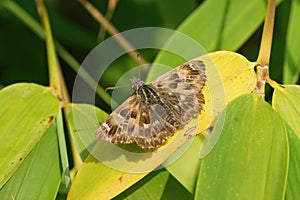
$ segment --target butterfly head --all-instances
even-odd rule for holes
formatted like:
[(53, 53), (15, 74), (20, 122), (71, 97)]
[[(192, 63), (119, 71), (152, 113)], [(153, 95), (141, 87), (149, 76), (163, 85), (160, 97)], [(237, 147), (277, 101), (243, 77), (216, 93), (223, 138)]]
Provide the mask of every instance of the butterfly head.
[(136, 91), (141, 87), (145, 85), (145, 83), (139, 79), (134, 77), (131, 79), (132, 88)]

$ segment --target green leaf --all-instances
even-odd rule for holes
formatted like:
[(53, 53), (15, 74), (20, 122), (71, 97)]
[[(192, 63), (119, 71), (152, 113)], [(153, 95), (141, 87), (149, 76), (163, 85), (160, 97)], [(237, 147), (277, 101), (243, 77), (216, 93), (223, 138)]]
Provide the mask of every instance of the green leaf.
[(72, 104), (72, 108), (68, 116), (68, 121), (71, 132), (74, 139), (77, 150), (79, 153), (82, 160), (85, 160), (88, 156), (90, 152), (89, 151), (94, 147), (90, 146), (88, 150), (87, 147), (89, 143), (85, 143), (85, 141), (92, 141), (96, 139), (95, 136), (96, 129), (98, 128), (100, 122), (104, 121), (107, 118), (108, 114), (96, 107), (91, 105), (85, 104)]
[(286, 193), (286, 199), (300, 199), (300, 193), (298, 187), (300, 183), (299, 177), (300, 177), (300, 127), (299, 123), (300, 121), (300, 85), (283, 85), (281, 86), (275, 87), (272, 104), (274, 108), (282, 118), (286, 121), (289, 139), (290, 151), (290, 161), (288, 179)]
[(274, 108), (279, 114), (288, 124), (295, 132), (297, 135), (299, 139), (300, 137), (300, 86), (298, 85), (284, 85), (281, 87), (276, 87), (274, 91), (272, 104)]
[(71, 184), (71, 179), (69, 162), (67, 150), (67, 146), (66, 141), (64, 127), (63, 123), (64, 123), (62, 115), (62, 110), (59, 110), (59, 112), (57, 115), (56, 119), (56, 123), (58, 139), (58, 144), (59, 148), (60, 158), (61, 167), (63, 172), (62, 177), (62, 183), (60, 189), (61, 192), (64, 189), (66, 192), (69, 191)]
[(73, 117), (68, 117), (74, 120), (74, 125), (72, 125), (74, 132), (78, 134), (75, 139), (81, 148), (80, 152), (91, 153), (84, 162), (78, 172), (68, 195), (68, 199), (79, 199), (83, 196), (93, 199), (94, 198), (109, 199), (116, 196), (144, 177), (158, 166), (180, 147), (186, 148), (185, 144), (190, 137), (187, 137), (184, 133), (191, 127), (197, 128), (198, 126), (197, 119), (192, 120), (189, 125), (175, 133), (175, 136), (169, 139), (168, 144), (153, 151), (146, 151), (141, 149), (135, 145), (117, 145), (127, 149), (131, 148), (131, 151), (127, 151), (107, 142), (97, 141), (94, 134), (98, 126), (97, 120), (103, 120), (105, 117), (101, 111), (95, 107), (84, 105), (74, 105), (72, 113), (73, 113)]
[(300, 6), (299, 1), (291, 0), (289, 19), (290, 19), (288, 23), (288, 29), (286, 41), (286, 45), (284, 55), (283, 81), (285, 83), (296, 83), (299, 77), (300, 73), (300, 61), (299, 52), (300, 40), (299, 36), (300, 34), (300, 30), (298, 26), (300, 19)]
[[(196, 119), (184, 128), (186, 129), (178, 131), (174, 137), (170, 138), (171, 144), (167, 144), (143, 158), (138, 158), (131, 155), (119, 154), (115, 151), (106, 149), (106, 144), (101, 144), (97, 146), (103, 150), (97, 150), (103, 153), (101, 155), (107, 157), (104, 163), (97, 163), (95, 158), (89, 156), (78, 173), (69, 194), (69, 198), (75, 198), (81, 195), (88, 195), (93, 198), (101, 194), (108, 195), (101, 198), (111, 198), (118, 194), (146, 175), (147, 173), (136, 174), (124, 173), (108, 168), (113, 165), (118, 168), (122, 168), (125, 172), (136, 170), (140, 172), (151, 171), (160, 164), (186, 141), (184, 134), (186, 130), (198, 121)], [(242, 94), (251, 92), (255, 86), (256, 80), (253, 68), (254, 65), (242, 56), (232, 52), (222, 51), (209, 54), (209, 56), (198, 57), (207, 64), (208, 84), (212, 87), (206, 87), (203, 91), (205, 98), (206, 105), (205, 110), (199, 117), (200, 122), (191, 135), (194, 135), (208, 128), (213, 118), (221, 112), (227, 102), (229, 102), (233, 99)], [(74, 105), (69, 118), (75, 140), (76, 140), (79, 151), (83, 158), (86, 158), (96, 145), (95, 132), (99, 124), (96, 120), (103, 121), (107, 115), (95, 107), (90, 106)], [(181, 181), (183, 185), (187, 187), (190, 192), (194, 187), (195, 179), (190, 177), (196, 174), (183, 174), (182, 170), (178, 171), (179, 167), (173, 167), (178, 170), (172, 170), (172, 174)], [(198, 165), (191, 165), (191, 172), (198, 169)], [(190, 164), (195, 163), (193, 160), (197, 159), (198, 154), (189, 161)], [(227, 90), (225, 98), (223, 89)], [(96, 184), (100, 179), (102, 184)], [(90, 177), (93, 181), (92, 185), (90, 182)], [(109, 178), (102, 179), (108, 175)], [(214, 73), (217, 67), (218, 72)], [(212, 97), (218, 97), (213, 100)], [(119, 179), (123, 180), (120, 183)]]
[[(226, 104), (230, 102), (235, 98), (243, 94), (252, 92), (256, 84), (256, 77), (253, 69), (254, 63), (249, 62), (246, 58), (239, 54), (227, 51), (218, 51), (196, 58), (204, 61), (207, 75), (207, 88), (205, 87), (203, 91), (205, 102), (205, 108), (200, 117), (199, 121), (201, 125), (197, 132), (199, 133), (210, 128), (210, 125), (224, 108)], [(199, 153), (202, 145), (202, 141), (198, 141), (197, 144), (193, 143), (191, 147), (192, 149), (187, 151), (180, 159), (167, 168), (175, 178), (191, 192), (194, 191), (196, 179), (198, 177), (199, 161)], [(186, 163), (189, 167), (189, 171), (187, 172), (181, 170)], [(204, 154), (211, 149), (207, 148), (200, 151)]]
[(38, 142), (44, 134), (57, 114), (59, 109), (59, 100), (52, 94), (52, 90), (50, 88), (28, 83), (19, 83), (7, 87), (0, 91), (0, 144), (1, 142), (0, 151), (0, 188), (9, 179), (23, 161), (25, 158)]
[[(232, 101), (221, 115), (212, 133), (215, 134), (221, 130), (221, 136), (210, 153), (202, 160), (195, 194), (197, 199), (280, 199), (284, 198), (287, 173), (288, 163), (287, 131), (284, 122), (274, 110), (264, 101), (255, 94), (246, 94)], [(223, 118), (226, 122), (219, 120)]]
[(300, 193), (299, 189), (300, 181), (299, 176), (300, 178), (300, 140), (292, 129), (287, 125), (289, 143), (290, 157), (289, 166), (288, 177), (287, 182), (285, 199), (289, 200), (289, 199), (293, 200), (294, 199), (300, 199)]
[(52, 124), (40, 141), (30, 153), (16, 172), (4, 186), (0, 191), (0, 195), (1, 199), (32, 199), (30, 200), (39, 199), (55, 199), (61, 179), (61, 174), (59, 152), (57, 141), (56, 125), (53, 122)]
[(179, 39), (178, 35), (175, 35), (169, 39), (166, 48), (172, 46), (176, 47), (179, 51), (177, 55), (164, 51), (160, 51), (159, 55), (155, 58), (155, 63), (165, 64), (169, 66), (176, 66), (184, 62), (187, 55), (190, 59), (202, 55), (205, 51), (209, 52), (224, 49), (234, 51), (238, 49), (257, 29), (263, 21), (265, 14), (267, 5), (266, 1), (256, 0), (249, 1), (245, 0), (231, 0), (230, 3), (227, 1), (212, 1), (204, 1), (178, 28), (177, 31), (187, 35), (193, 39), (196, 44), (203, 46), (202, 50), (191, 45), (186, 42)]
[[(190, 147), (186, 150), (183, 155), (178, 158), (175, 162), (170, 164), (170, 165), (163, 163), (163, 164), (168, 171), (190, 192), (193, 193), (195, 188), (195, 184), (197, 180), (199, 170), (200, 161), (199, 156), (201, 147), (203, 142), (203, 138), (199, 136), (197, 136), (194, 140)], [(188, 169), (187, 171), (187, 167), (188, 165)]]
[(145, 200), (160, 199), (179, 199), (183, 200), (188, 199), (192, 199), (192, 194), (187, 191), (180, 183), (165, 170), (161, 170), (152, 172), (144, 178), (135, 184), (127, 190), (115, 198), (113, 200), (128, 200), (141, 199)]
[[(181, 0), (174, 0), (172, 1), (148, 1), (156, 5), (153, 6), (159, 9), (158, 10), (161, 15), (161, 19), (158, 20), (159, 23), (165, 27), (173, 29), (175, 28), (174, 25), (176, 26), (181, 23), (184, 18), (197, 6), (197, 2), (196, 2), (192, 0), (186, 0), (183, 4)], [(141, 19), (139, 20), (143, 20), (145, 19)]]
[(163, 193), (163, 189), (165, 188), (169, 175), (168, 171), (161, 170), (160, 171), (156, 171), (149, 174), (144, 178), (138, 182), (121, 194), (114, 198), (116, 200), (120, 199), (118, 200), (127, 199), (125, 200), (142, 199), (148, 200), (155, 199), (161, 199), (161, 197)]

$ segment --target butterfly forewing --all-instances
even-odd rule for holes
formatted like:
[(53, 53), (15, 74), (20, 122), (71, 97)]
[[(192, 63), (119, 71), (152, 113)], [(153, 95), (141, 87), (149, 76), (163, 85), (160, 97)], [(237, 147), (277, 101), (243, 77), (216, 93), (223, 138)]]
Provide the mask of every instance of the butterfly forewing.
[(191, 120), (199, 115), (203, 108), (205, 102), (202, 91), (206, 81), (205, 68), (203, 62), (199, 60), (195, 60), (184, 64), (170, 71), (159, 77), (150, 84), (146, 84), (138, 79), (133, 79), (133, 88), (137, 91), (115, 110), (112, 113), (107, 120), (102, 123), (96, 132), (96, 137), (100, 140), (115, 143), (131, 143), (135, 141), (141, 148), (147, 149), (156, 148), (164, 144), (167, 139), (175, 133), (176, 129), (181, 128)]
[(182, 65), (166, 73), (158, 78), (151, 83), (164, 93), (164, 88), (169, 88), (176, 96), (178, 100), (179, 104), (174, 104), (180, 107), (181, 113), (181, 124), (186, 124), (193, 118), (197, 117), (203, 109), (204, 102), (205, 104), (203, 93), (202, 95), (202, 90), (205, 84), (206, 80), (205, 67), (203, 62), (199, 60), (195, 60)]

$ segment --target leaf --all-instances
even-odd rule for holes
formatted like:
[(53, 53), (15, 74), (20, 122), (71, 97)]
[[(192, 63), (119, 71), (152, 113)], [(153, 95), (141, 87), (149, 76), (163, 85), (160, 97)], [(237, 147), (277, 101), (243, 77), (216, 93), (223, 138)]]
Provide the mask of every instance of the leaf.
[(287, 182), (286, 190), (285, 199), (300, 199), (300, 194), (299, 189), (300, 181), (299, 176), (300, 178), (300, 140), (297, 136), (295, 132), (287, 125), (289, 145), (290, 155), (289, 166)]
[[(79, 171), (70, 191), (69, 195), (69, 199), (75, 199), (82, 195), (92, 197), (103, 195), (101, 198), (112, 198), (136, 182), (158, 166), (187, 141), (189, 137), (196, 134), (208, 128), (213, 119), (212, 116), (217, 116), (225, 106), (225, 102), (241, 94), (249, 92), (255, 87), (255, 77), (253, 69), (254, 65), (238, 54), (230, 52), (217, 52), (198, 58), (202, 59), (207, 66), (208, 86), (204, 91), (206, 103), (205, 111), (200, 116), (200, 123), (195, 119), (182, 130), (178, 131), (175, 136), (171, 138), (167, 145), (165, 145), (156, 151), (150, 152), (144, 152), (140, 150), (138, 153), (132, 153), (121, 149), (113, 145), (103, 142), (97, 142), (94, 135), (97, 125), (97, 119), (103, 120), (106, 116), (99, 110), (95, 108), (84, 106), (74, 105), (73, 116), (68, 119), (72, 121), (76, 117), (76, 121), (71, 123), (74, 130), (83, 130), (78, 132), (76, 138), (80, 140), (77, 144), (82, 143), (80, 152), (91, 152), (91, 156), (89, 156)], [(229, 87), (232, 92), (225, 96), (224, 88), (219, 85), (223, 86), (223, 81), (225, 86)], [(187, 138), (184, 133), (191, 128), (197, 130), (191, 133)], [(180, 152), (183, 152), (186, 147), (184, 145)], [(210, 98), (217, 96), (215, 101)], [(125, 146), (130, 149), (130, 144)], [(220, 66), (220, 70), (215, 73), (218, 68)], [(101, 161), (102, 163), (95, 162), (97, 160)], [(83, 192), (81, 188), (85, 188)], [(241, 73), (241, 76), (236, 75)]]
[[(196, 2), (192, 0), (187, 0), (183, 4), (181, 0), (174, 0), (172, 1), (151, 1), (152, 4), (156, 4), (153, 6), (158, 9), (159, 13), (151, 13), (155, 15), (160, 14), (161, 18), (157, 20), (157, 25), (153, 26), (161, 25), (164, 27), (168, 26), (167, 27), (172, 29), (176, 28), (177, 25), (181, 23), (183, 19), (185, 19), (188, 14), (192, 12), (195, 7), (197, 6), (197, 2)], [(145, 21), (145, 18), (139, 20)], [(146, 16), (151, 17), (151, 14)], [(128, 10), (124, 11), (127, 12), (127, 11)], [(165, 24), (165, 26), (162, 25)]]
[(89, 153), (89, 149), (91, 151), (94, 146), (94, 145), (87, 148), (87, 146), (95, 140), (95, 132), (99, 125), (99, 121), (101, 122), (105, 120), (106, 119), (108, 115), (103, 111), (96, 107), (86, 104), (72, 104), (72, 108), (68, 116), (68, 121), (71, 132), (75, 140), (76, 147), (80, 155), (82, 160), (84, 160), (88, 157)]
[[(80, 137), (75, 137), (76, 140), (80, 140), (78, 144), (85, 148), (81, 152), (86, 151), (91, 153), (87, 158), (78, 172), (74, 182), (68, 195), (68, 199), (76, 199), (84, 196), (92, 199), (97, 197), (102, 199), (113, 198), (145, 176), (157, 167), (168, 157), (187, 141), (189, 137), (186, 137), (184, 134), (190, 126), (197, 126), (197, 119), (193, 120), (190, 125), (179, 131), (175, 137), (171, 138), (167, 145), (160, 148), (156, 151), (145, 151), (133, 145), (123, 145), (126, 147), (136, 152), (126, 151), (112, 144), (99, 141), (97, 142), (94, 135), (97, 127), (92, 128), (91, 124), (97, 120), (97, 116), (103, 117), (103, 112), (91, 106), (83, 105), (76, 105), (71, 113), (73, 114), (73, 119), (77, 117), (77, 120), (69, 123), (73, 123), (74, 130), (83, 130), (78, 133)], [(74, 115), (76, 113), (75, 109), (81, 112), (77, 112), (77, 116)], [(90, 131), (84, 131), (88, 128)]]
[(159, 55), (155, 58), (155, 63), (165, 64), (169, 66), (177, 66), (185, 61), (206, 53), (222, 49), (233, 51), (237, 50), (257, 29), (263, 21), (265, 15), (267, 4), (266, 2), (259, 0), (248, 1), (244, 0), (231, 0), (230, 2), (226, 1), (204, 1), (176, 30), (185, 35), (195, 42), (189, 44), (188, 39), (182, 40), (180, 35), (176, 34), (167, 41), (167, 43), (163, 49), (168, 49), (177, 50), (174, 52), (160, 51)]
[[(199, 137), (201, 136), (197, 136), (193, 141), (193, 142), (189, 148), (176, 160), (170, 164), (163, 163), (162, 165), (190, 192), (193, 193), (195, 188), (195, 184), (197, 180), (198, 175), (198, 171), (200, 164), (199, 154), (202, 146), (203, 140), (204, 139)], [(174, 159), (171, 160), (174, 161)]]
[(61, 179), (62, 179), (61, 184), (60, 191), (61, 193), (64, 189), (66, 194), (69, 190), (71, 185), (71, 179), (69, 162), (67, 150), (67, 145), (66, 141), (64, 127), (64, 121), (62, 115), (62, 110), (59, 110), (59, 113), (57, 114), (55, 122), (56, 122), (56, 133), (58, 137), (59, 155), (60, 159), (60, 163), (63, 173)]
[[(205, 87), (203, 91), (205, 99), (205, 106), (204, 111), (201, 116), (200, 123), (206, 124), (205, 120), (209, 119), (210, 120), (209, 124), (216, 119), (216, 117), (220, 114), (227, 104), (237, 97), (243, 94), (252, 92), (255, 87), (257, 79), (254, 71), (254, 67), (256, 63), (249, 62), (246, 58), (239, 54), (233, 52), (225, 51), (217, 51), (200, 57), (195, 59), (203, 59), (206, 67), (207, 79), (207, 87)], [(205, 130), (210, 127), (205, 127), (201, 132)]]
[(23, 161), (25, 158), (38, 142), (44, 134), (57, 114), (59, 107), (59, 100), (50, 92), (52, 92), (50, 88), (28, 83), (18, 83), (5, 88), (0, 91), (0, 143), (2, 144), (0, 148), (0, 188), (9, 179)]
[(61, 179), (61, 174), (59, 152), (57, 141), (56, 125), (53, 122), (52, 124), (40, 141), (30, 153), (21, 165), (10, 179), (4, 186), (0, 191), (0, 197), (3, 199), (55, 199)]
[(158, 170), (151, 173), (124, 192), (115, 198), (114, 200), (122, 199), (126, 200), (141, 199), (150, 199), (148, 200), (157, 199), (177, 199), (179, 198), (183, 200), (186, 199), (192, 199), (192, 194), (187, 191), (180, 183), (165, 170)]
[(300, 73), (300, 60), (298, 50), (300, 45), (300, 41), (299, 37), (300, 31), (297, 27), (299, 23), (300, 19), (300, 5), (298, 1), (291, 1), (290, 12), (289, 16), (288, 29), (286, 40), (286, 45), (284, 55), (283, 81), (285, 83), (296, 83), (299, 77)]
[(147, 200), (156, 199), (161, 199), (163, 192), (163, 191), (166, 186), (168, 180), (169, 174), (167, 171), (161, 170), (160, 171), (156, 171), (152, 173), (151, 173), (124, 192), (113, 199), (118, 199), (122, 200), (124, 199), (128, 200), (133, 199), (143, 199)]
[[(204, 61), (207, 78), (207, 83), (203, 90), (205, 101), (204, 113), (203, 111), (200, 118), (201, 127), (200, 125), (199, 133), (209, 128), (210, 124), (219, 114), (225, 107), (225, 105), (231, 101), (235, 98), (241, 95), (246, 93), (250, 93), (255, 88), (257, 79), (254, 70), (256, 63), (248, 61), (245, 57), (237, 53), (228, 51), (216, 51), (193, 59), (196, 60), (198, 59)], [(151, 70), (148, 77), (150, 81), (159, 75), (166, 72), (161, 70), (157, 67), (153, 65), (152, 72)]]
[(274, 108), (279, 114), (288, 124), (294, 131), (298, 137), (299, 139), (300, 137), (300, 86), (298, 85), (282, 85), (284, 86), (275, 87), (274, 89), (273, 99), (272, 103)]
[[(285, 187), (288, 167), (288, 157), (287, 132), (284, 122), (274, 110), (265, 102), (255, 94), (246, 94), (232, 101), (221, 115), (216, 125), (213, 130), (212, 134), (216, 134), (216, 132), (221, 131), (221, 135), (217, 143), (209, 154), (202, 160), (195, 194), (197, 199), (283, 199), (285, 191)], [(220, 119), (225, 118), (224, 124)]]
[(300, 85), (283, 85), (281, 86), (274, 87), (273, 102), (273, 107), (278, 113), (287, 123), (290, 149), (290, 161), (288, 179), (287, 184), (286, 195), (286, 199), (300, 199), (300, 194), (298, 189), (300, 173), (299, 168), (300, 170), (300, 127), (299, 123), (300, 119)]
[[(207, 124), (207, 126), (198, 126), (203, 129), (197, 129), (199, 133), (209, 128), (210, 125), (229, 102), (242, 94), (249, 93), (254, 89), (256, 83), (256, 79), (253, 68), (255, 64), (248, 61), (246, 58), (239, 54), (233, 52), (223, 51), (207, 54), (207, 57), (203, 56), (200, 59), (204, 58), (206, 65), (208, 88), (203, 89), (206, 103), (204, 111), (200, 118), (200, 124)], [(206, 145), (201, 150), (202, 142), (198, 141), (197, 145), (193, 143), (189, 150), (183, 154), (181, 158), (175, 161), (171, 166), (167, 166), (167, 168), (175, 178), (177, 178), (190, 192), (194, 191), (196, 178), (198, 175), (200, 149), (202, 158), (211, 150), (210, 145)], [(189, 165), (189, 171), (182, 170), (183, 165)], [(215, 143), (218, 138), (217, 136), (214, 140), (209, 140)]]

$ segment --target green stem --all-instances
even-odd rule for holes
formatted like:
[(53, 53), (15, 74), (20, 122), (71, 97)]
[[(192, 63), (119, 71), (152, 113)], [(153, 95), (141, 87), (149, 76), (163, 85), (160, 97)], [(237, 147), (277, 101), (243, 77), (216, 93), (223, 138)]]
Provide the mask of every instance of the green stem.
[[(36, 0), (36, 4), (38, 12), (45, 30), (45, 36), (47, 53), (48, 63), (49, 78), (50, 82), (50, 87), (54, 89), (59, 99), (62, 99), (63, 95), (62, 91), (64, 84), (63, 78), (61, 76), (60, 72), (60, 67), (58, 62), (53, 38), (51, 28), (47, 11), (43, 0)], [(56, 127), (58, 136), (58, 141), (60, 152), (60, 156), (62, 168), (63, 175), (62, 179), (66, 190), (69, 191), (71, 184), (71, 180), (69, 170), (68, 156), (66, 148), (65, 134), (64, 131), (62, 114), (62, 110), (60, 109), (58, 114), (55, 119), (56, 123)]]
[(276, 2), (275, 0), (269, 0), (268, 3), (267, 11), (264, 25), (262, 37), (259, 54), (257, 61), (258, 65), (257, 70), (257, 83), (255, 91), (258, 95), (264, 98), (265, 94), (265, 84), (266, 82), (269, 78), (269, 65), (271, 50), (274, 25)]
[(57, 59), (52, 32), (51, 28), (47, 11), (45, 6), (43, 0), (36, 0), (37, 9), (44, 27), (46, 35), (45, 40), (46, 38), (46, 44), (48, 63), (49, 79), (50, 83), (50, 87), (54, 88), (60, 98), (62, 97), (61, 85), (60, 81), (59, 66)]
[(71, 186), (71, 179), (69, 167), (68, 156), (67, 150), (65, 137), (64, 134), (64, 130), (62, 113), (61, 108), (56, 118), (58, 139), (58, 143), (60, 152), (62, 172), (62, 182), (65, 187), (66, 191), (70, 191), (69, 190)]
[[(136, 60), (136, 56), (139, 55), (138, 51), (134, 50), (132, 52), (132, 49), (135, 49), (126, 38), (121, 35), (123, 34), (118, 34), (119, 32), (102, 14), (101, 12), (94, 7), (91, 3), (86, 0), (79, 0), (79, 4), (80, 2), (83, 6), (96, 21), (105, 28), (110, 35), (114, 35), (116, 40), (122, 48), (128, 52), (128, 55), (132, 57), (135, 61)], [(148, 62), (141, 56), (140, 55), (140, 60), (141, 64), (148, 64)], [(149, 71), (149, 65), (144, 65), (146, 71)]]

